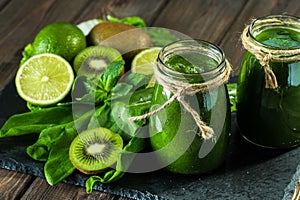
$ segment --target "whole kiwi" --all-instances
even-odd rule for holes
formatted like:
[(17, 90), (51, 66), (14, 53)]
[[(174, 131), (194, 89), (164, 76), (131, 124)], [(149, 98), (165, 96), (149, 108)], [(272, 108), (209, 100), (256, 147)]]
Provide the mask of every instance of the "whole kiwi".
[(134, 26), (116, 22), (110, 22), (106, 21), (108, 22), (103, 22), (96, 25), (90, 32), (87, 37), (88, 43), (91, 45), (102, 45), (111, 47), (119, 50), (127, 64), (130, 63), (135, 55), (141, 51), (152, 46), (151, 40), (147, 33), (143, 30)]
[(111, 166), (117, 161), (118, 157), (122, 151), (123, 145), (123, 141), (120, 135), (102, 127), (98, 127), (96, 128), (88, 129), (78, 134), (78, 135), (72, 142), (69, 149), (69, 156), (70, 160), (76, 169), (86, 174), (97, 174), (104, 171)]

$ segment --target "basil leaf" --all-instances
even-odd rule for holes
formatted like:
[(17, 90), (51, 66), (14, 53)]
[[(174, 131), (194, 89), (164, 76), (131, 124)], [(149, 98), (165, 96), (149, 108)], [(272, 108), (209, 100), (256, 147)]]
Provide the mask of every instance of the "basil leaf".
[(100, 80), (98, 84), (98, 88), (105, 90), (106, 92), (110, 92), (111, 90), (115, 85), (120, 77), (122, 73), (125, 62), (126, 61), (123, 60), (119, 61), (115, 61), (110, 64), (101, 75)]
[(117, 61), (113, 62), (109, 65), (106, 68), (99, 78), (94, 77), (90, 78), (82, 76), (77, 77), (74, 84), (72, 91), (72, 95), (75, 100), (82, 103), (86, 103), (96, 105), (98, 105), (104, 102), (108, 97), (112, 89), (116, 84), (122, 73), (125, 62), (122, 59), (121, 61)]

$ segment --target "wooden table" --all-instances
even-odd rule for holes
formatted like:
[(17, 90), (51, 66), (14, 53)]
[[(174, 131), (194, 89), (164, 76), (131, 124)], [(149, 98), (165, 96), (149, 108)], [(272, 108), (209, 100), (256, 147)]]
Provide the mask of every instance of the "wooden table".
[[(0, 51), (0, 92), (11, 81), (15, 73), (21, 58), (21, 53), (25, 45), (33, 41), (36, 34), (41, 28), (50, 23), (57, 21), (68, 21), (76, 24), (89, 19), (96, 18), (104, 18), (109, 14), (120, 18), (128, 16), (139, 16), (144, 19), (148, 26), (164, 27), (181, 32), (194, 38), (203, 39), (218, 44), (225, 52), (226, 56), (232, 64), (234, 69), (234, 74), (238, 74), (238, 71), (243, 54), (243, 50), (239, 37), (245, 25), (248, 24), (250, 19), (272, 14), (280, 14), (285, 13), (293, 15), (300, 16), (300, 0), (206, 0), (110, 0), (48, 0), (44, 1), (36, 0), (0, 0), (0, 42), (1, 46)], [(126, 198), (114, 196), (110, 194), (94, 191), (92, 195), (87, 195), (84, 188), (62, 183), (54, 187), (49, 186), (45, 180), (41, 178), (16, 172), (0, 169), (0, 199), (118, 199), (126, 199)]]

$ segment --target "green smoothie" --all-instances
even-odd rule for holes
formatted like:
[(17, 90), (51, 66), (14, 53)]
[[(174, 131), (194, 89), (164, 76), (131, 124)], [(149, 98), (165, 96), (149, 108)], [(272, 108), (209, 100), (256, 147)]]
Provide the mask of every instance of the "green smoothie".
[[(263, 69), (258, 60), (250, 53), (246, 51), (242, 64), (238, 81), (237, 96), (237, 118), (239, 127), (242, 134), (245, 138), (254, 143), (261, 146), (273, 148), (289, 148), (300, 144), (300, 61), (286, 62), (270, 62), (270, 66), (276, 77), (279, 87), (275, 89), (271, 89), (265, 88), (265, 74)], [(262, 32), (255, 36), (256, 40), (263, 44), (272, 48), (278, 48), (282, 49), (293, 48), (300, 48), (300, 34), (299, 30), (283, 28), (271, 28), (263, 30)]]
[[(215, 169), (221, 165), (224, 160), (228, 144), (230, 125), (230, 116), (229, 101), (226, 86), (223, 85), (218, 88), (205, 94), (199, 93), (196, 95), (184, 97), (185, 101), (189, 103), (195, 110), (199, 112), (202, 120), (209, 125), (215, 125), (214, 127), (216, 138), (205, 141), (201, 136), (201, 132), (195, 122), (191, 114), (186, 111), (177, 100), (172, 103), (163, 110), (150, 118), (150, 137), (152, 148), (157, 151), (157, 155), (160, 161), (167, 166), (164, 168), (175, 173), (188, 174), (201, 174)], [(202, 73), (210, 71), (218, 66), (218, 62), (214, 59), (200, 52), (184, 50), (186, 51), (177, 51), (164, 62), (157, 65), (162, 64), (172, 70), (180, 73), (181, 76), (187, 77), (190, 83), (203, 81)], [(156, 109), (174, 95), (161, 85), (156, 84), (154, 90), (153, 104), (152, 109)], [(219, 117), (220, 119), (214, 120)]]
[(188, 51), (190, 52), (183, 51), (177, 53), (168, 59), (165, 63), (168, 67), (178, 72), (190, 74), (202, 73), (206, 71), (208, 71), (214, 68), (218, 65), (217, 61), (212, 58), (205, 55), (199, 54), (198, 52)]

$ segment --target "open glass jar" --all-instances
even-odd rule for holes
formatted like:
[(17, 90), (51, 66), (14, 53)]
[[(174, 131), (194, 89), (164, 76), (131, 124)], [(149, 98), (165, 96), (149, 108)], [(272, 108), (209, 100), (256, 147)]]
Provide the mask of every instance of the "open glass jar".
[(157, 66), (154, 71), (157, 81), (154, 89), (154, 93), (152, 111), (160, 110), (150, 117), (150, 136), (151, 144), (157, 156), (163, 167), (172, 172), (184, 174), (198, 174), (207, 172), (216, 169), (224, 160), (228, 144), (230, 127), (230, 110), (229, 99), (225, 83), (228, 79), (230, 72), (230, 66), (226, 60), (223, 51), (218, 47), (210, 43), (199, 40), (181, 40), (168, 45), (161, 50), (158, 57)]
[(244, 31), (242, 38), (243, 44), (247, 51), (244, 56), (239, 75), (237, 93), (237, 121), (241, 134), (249, 141), (257, 145), (270, 148), (287, 148), (296, 146), (300, 144), (300, 19), (296, 17), (284, 15), (274, 15), (260, 18), (252, 22)]

